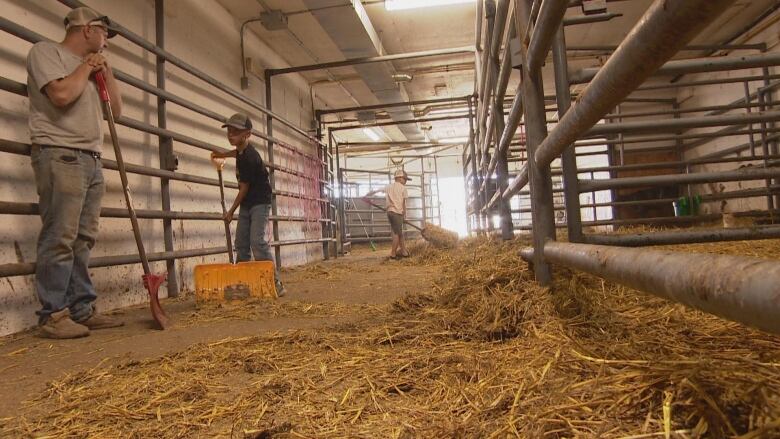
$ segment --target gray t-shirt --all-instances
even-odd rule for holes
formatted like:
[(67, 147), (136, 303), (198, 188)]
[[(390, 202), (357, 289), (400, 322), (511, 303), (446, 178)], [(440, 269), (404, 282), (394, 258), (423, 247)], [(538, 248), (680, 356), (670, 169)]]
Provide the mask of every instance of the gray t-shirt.
[(51, 145), (96, 151), (101, 152), (103, 140), (102, 115), (101, 105), (96, 84), (91, 80), (80, 97), (66, 107), (56, 107), (45, 94), (44, 87), (52, 81), (68, 76), (84, 61), (57, 42), (39, 42), (33, 46), (27, 57), (28, 91), (30, 104), (29, 125), (32, 144)]

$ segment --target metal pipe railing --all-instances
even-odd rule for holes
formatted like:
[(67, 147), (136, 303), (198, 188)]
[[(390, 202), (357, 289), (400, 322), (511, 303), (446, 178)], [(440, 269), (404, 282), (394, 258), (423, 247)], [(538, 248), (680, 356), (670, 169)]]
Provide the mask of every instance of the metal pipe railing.
[(583, 242), (589, 244), (629, 247), (635, 247), (715, 242), (773, 239), (780, 238), (780, 225), (726, 229), (718, 229), (675, 231), (665, 231), (649, 233), (629, 234), (613, 234), (609, 235), (589, 234), (584, 237)]
[[(158, 169), (139, 165), (129, 164), (125, 164), (126, 170), (131, 173), (142, 175), (151, 176), (195, 183), (213, 186), (219, 186), (219, 180), (203, 177)], [(31, 145), (4, 139), (0, 139), (0, 151), (21, 155), (30, 155)], [(275, 195), (323, 202), (328, 200), (322, 198), (305, 196), (294, 192), (284, 191), (275, 189), (271, 192)], [(105, 169), (116, 170), (118, 169), (115, 161), (101, 158), (101, 162)], [(231, 182), (224, 182), (225, 188), (238, 189), (238, 184)]]
[(568, 7), (568, 0), (544, 0), (541, 5), (539, 15), (531, 33), (527, 57), (528, 67), (530, 71), (534, 71), (540, 68), (544, 62), (551, 48), (554, 35), (561, 26), (562, 19)]
[[(154, 87), (119, 70), (114, 71), (116, 79), (155, 95), (167, 101), (173, 102), (191, 110), (211, 118), (221, 123), (226, 121), (225, 117), (197, 105), (159, 88)], [(123, 116), (116, 119), (116, 123), (166, 139), (170, 139), (209, 151), (216, 151), (223, 152), (225, 149), (164, 128), (156, 126)], [(0, 77), (0, 89), (23, 96), (27, 96), (26, 85), (7, 78)], [(33, 43), (47, 39), (33, 32), (21, 28), (14, 31), (14, 34)], [(266, 165), (277, 170), (303, 178), (312, 178), (307, 175), (272, 163)], [(286, 145), (279, 140), (253, 129), (253, 133), (267, 140), (274, 141), (282, 145)], [(0, 29), (7, 25), (2, 22), (0, 17)]]
[[(307, 132), (298, 127), (296, 124), (273, 112), (259, 103), (249, 98), (244, 94), (231, 88), (200, 70), (170, 53), (146, 40), (113, 20), (112, 21), (112, 29), (116, 29), (117, 33), (126, 39), (176, 66), (199, 79), (261, 112), (267, 116), (271, 117), (285, 125), (293, 131), (310, 140), (316, 140)], [(88, 6), (77, 0), (57, 0), (61, 3), (72, 8), (83, 7)]]
[(673, 185), (699, 183), (706, 183), (755, 180), (780, 177), (780, 168), (745, 168), (733, 171), (679, 174), (673, 174), (633, 177), (615, 178), (603, 180), (579, 180), (579, 186), (580, 192), (590, 192), (611, 189), (659, 185)]
[[(214, 247), (210, 248), (185, 250), (180, 250), (169, 252), (149, 253), (145, 254), (150, 262), (194, 257), (227, 253), (227, 247)], [(123, 255), (99, 257), (90, 258), (89, 264), (89, 268), (94, 268), (111, 266), (135, 264), (140, 263), (140, 257), (136, 254), (130, 255)], [(6, 277), (26, 275), (30, 275), (35, 273), (35, 263), (12, 263), (8, 264), (0, 264), (0, 277)], [(320, 243), (324, 241), (334, 241), (329, 237), (328, 239), (314, 239), (275, 241), (268, 242), (270, 246), (275, 247), (283, 246)]]
[[(630, 122), (596, 125), (588, 129), (582, 130), (574, 137), (590, 137), (630, 132), (634, 133), (668, 131), (674, 132), (683, 129), (722, 126), (726, 125), (741, 126), (748, 124), (780, 120), (780, 111), (767, 111), (758, 113), (718, 116), (709, 116), (694, 118), (657, 120), (653, 121)], [(543, 144), (551, 148), (544, 151), (540, 149), (536, 156), (536, 160), (545, 163), (550, 163), (556, 157), (549, 154), (556, 154), (549, 145), (555, 145), (555, 150), (560, 149), (559, 154), (564, 150), (553, 142), (560, 139), (568, 140), (572, 138), (571, 133), (566, 133), (559, 137), (553, 138), (554, 133), (563, 125), (569, 113), (568, 113), (545, 140)], [(521, 170), (504, 193), (502, 197), (510, 197), (527, 184), (529, 178), (527, 164)], [(582, 104), (571, 108), (577, 108)]]
[[(572, 107), (544, 140), (534, 155), (539, 163), (548, 164), (566, 148), (592, 127), (624, 98), (635, 89), (731, 4), (729, 0), (688, 0), (686, 1), (664, 2), (656, 1), (642, 19), (598, 73), (579, 97), (577, 104)], [(523, 187), (519, 175), (502, 196), (509, 197)]]
[[(657, 69), (652, 75), (671, 75), (725, 71), (763, 67), (768, 67), (780, 65), (780, 53), (769, 52), (762, 54), (749, 55), (734, 57), (713, 57), (670, 61)], [(594, 79), (599, 72), (599, 68), (585, 68), (574, 73), (571, 78), (572, 84), (579, 84), (586, 83)]]
[[(743, 256), (731, 256), (703, 253), (694, 254), (666, 251), (556, 242), (547, 242), (543, 248), (544, 258), (554, 263), (589, 273), (620, 284), (665, 298), (705, 312), (780, 335), (780, 321), (777, 317), (780, 313), (780, 265), (775, 261)], [(523, 258), (529, 258), (534, 251), (523, 251)], [(707, 267), (699, 270), (691, 267)]]
[[(190, 220), (218, 220), (222, 222), (223, 214), (219, 212), (189, 212), (164, 210), (136, 209), (137, 218), (147, 219)], [(23, 215), (39, 215), (38, 203), (27, 203), (0, 201), (0, 214)], [(114, 208), (102, 207), (100, 213), (100, 217), (107, 218), (128, 218), (129, 214), (126, 208)], [(315, 221), (312, 221), (305, 217), (293, 216), (269, 216), (269, 220), (296, 222), (313, 222), (328, 223), (328, 219), (321, 218)]]
[[(170, 101), (217, 121), (224, 122), (224, 117), (164, 90), (164, 75), (156, 88), (121, 71), (115, 71), (117, 79), (158, 97), (158, 127), (125, 117), (116, 121), (125, 126), (158, 136), (160, 140), (160, 162), (163, 166), (172, 151), (165, 152), (163, 146), (168, 145), (173, 140), (210, 151), (223, 151), (223, 149), (165, 128), (165, 117), (159, 114), (165, 112), (164, 104)], [(165, 185), (168, 180), (176, 180), (208, 185), (219, 186), (218, 180), (137, 165), (127, 165), (128, 171), (133, 173), (161, 178), (163, 202), (165, 199)], [(222, 219), (212, 214), (201, 212), (169, 212), (169, 201), (162, 211), (146, 210), (138, 211), (143, 218), (170, 220), (175, 219), (194, 219), (213, 220)], [(176, 59), (162, 49), (163, 42), (162, 35), (158, 35), (158, 47), (146, 42), (140, 45), (158, 55), (157, 66), (159, 71), (167, 60), (220, 89), (225, 90), (198, 71), (191, 71), (179, 64)], [(0, 16), (0, 29), (33, 43), (48, 39)], [(17, 154), (30, 155), (30, 145), (0, 139), (0, 150)], [(0, 89), (26, 96), (26, 85), (5, 78), (0, 78)], [(310, 180), (316, 178), (307, 174), (290, 168), (269, 163), (270, 168), (301, 178)], [(312, 197), (285, 191), (274, 190), (274, 195), (325, 202), (329, 201), (323, 197)], [(275, 224), (279, 221), (287, 221), (302, 222), (311, 220), (303, 217), (272, 215), (269, 219)], [(119, 217), (125, 215), (117, 209), (104, 208), (102, 216)], [(110, 160), (102, 159), (105, 169), (116, 169), (116, 163)], [(29, 214), (34, 214), (38, 207), (27, 206), (22, 210)], [(278, 140), (255, 130), (254, 133), (267, 140)], [(118, 25), (120, 31), (128, 32), (129, 39), (140, 38)], [(289, 243), (305, 241), (277, 241), (275, 245), (292, 245)], [(162, 12), (162, 5), (158, 2), (155, 7), (158, 15)], [(156, 22), (159, 34), (163, 24), (159, 18)], [(238, 188), (237, 183), (225, 183), (225, 187)], [(279, 142), (282, 147), (298, 151), (283, 142)], [(299, 133), (312, 140), (308, 133), (299, 129)], [(19, 203), (9, 210), (20, 210)], [(325, 224), (327, 220), (320, 218), (316, 222)], [(247, 103), (242, 95), (234, 96)], [(178, 289), (173, 284), (173, 290)]]

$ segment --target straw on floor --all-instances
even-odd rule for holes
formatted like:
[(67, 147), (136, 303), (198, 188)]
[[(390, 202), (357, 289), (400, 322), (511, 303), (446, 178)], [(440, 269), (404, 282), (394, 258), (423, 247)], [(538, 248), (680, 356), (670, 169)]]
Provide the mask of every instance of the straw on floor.
[[(442, 265), (442, 275), (433, 291), (406, 297), (359, 322), (322, 329), (230, 339), (195, 346), (183, 352), (148, 361), (99, 367), (52, 382), (47, 392), (36, 399), (22, 417), (3, 421), (2, 435), (68, 437), (235, 437), (239, 438), (308, 437), (470, 438), (475, 437), (574, 438), (767, 438), (780, 433), (780, 338), (772, 336), (578, 273), (559, 270), (553, 290), (538, 287), (516, 253), (526, 242), (471, 241), (452, 251), (429, 250), (410, 263)], [(683, 251), (712, 251), (780, 258), (780, 240), (675, 246)]]

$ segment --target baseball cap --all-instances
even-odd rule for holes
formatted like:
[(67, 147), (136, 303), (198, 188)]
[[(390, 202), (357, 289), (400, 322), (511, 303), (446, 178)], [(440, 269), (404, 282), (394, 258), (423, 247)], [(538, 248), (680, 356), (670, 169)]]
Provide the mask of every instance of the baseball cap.
[(409, 180), (411, 180), (408, 175), (404, 170), (399, 170), (396, 170), (394, 174), (394, 178), (401, 178), (401, 177), (408, 181)]
[(252, 124), (251, 120), (247, 115), (240, 113), (236, 113), (231, 116), (221, 128), (225, 128), (229, 126), (232, 127), (243, 130), (246, 129), (252, 129)]
[(106, 16), (102, 16), (92, 9), (87, 7), (79, 7), (71, 10), (64, 19), (66, 30), (72, 27), (77, 26), (91, 25), (104, 27), (107, 31), (108, 38), (112, 38), (117, 34), (116, 30), (111, 28), (111, 20)]

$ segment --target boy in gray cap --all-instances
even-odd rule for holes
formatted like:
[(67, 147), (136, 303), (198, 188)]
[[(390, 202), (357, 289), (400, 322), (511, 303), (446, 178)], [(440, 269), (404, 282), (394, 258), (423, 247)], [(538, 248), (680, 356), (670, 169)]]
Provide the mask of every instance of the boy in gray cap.
[(27, 57), (28, 89), (30, 106), (29, 123), (32, 144), (31, 161), (36, 180), (42, 226), (37, 245), (36, 274), (36, 288), (42, 308), (37, 312), (42, 336), (50, 338), (75, 338), (89, 335), (90, 330), (121, 326), (121, 322), (97, 313), (93, 305), (96, 295), (88, 270), (89, 256), (98, 235), (98, 222), (104, 186), (100, 157), (103, 140), (101, 104), (92, 74), (104, 72), (115, 116), (121, 113), (122, 101), (116, 81), (102, 53), (108, 46), (107, 39), (115, 34), (109, 27), (109, 19), (88, 8), (72, 9), (65, 19), (66, 35), (62, 42), (39, 42), (33, 46)]
[[(236, 232), (235, 245), (237, 253), (237, 262), (250, 261), (253, 254), (255, 260), (265, 260), (274, 262), (269, 245), (265, 238), (267, 225), (271, 209), (272, 193), (268, 171), (259, 153), (250, 142), (252, 123), (249, 117), (244, 114), (238, 113), (231, 116), (222, 127), (227, 129), (228, 142), (236, 148), (224, 153), (212, 152), (211, 159), (232, 157), (236, 158), (236, 169), (239, 191), (234, 202), (223, 218), (228, 222), (232, 221), (236, 209), (240, 208)], [(285, 289), (281, 281), (278, 266), (274, 264), (277, 295), (282, 297), (285, 293)]]

